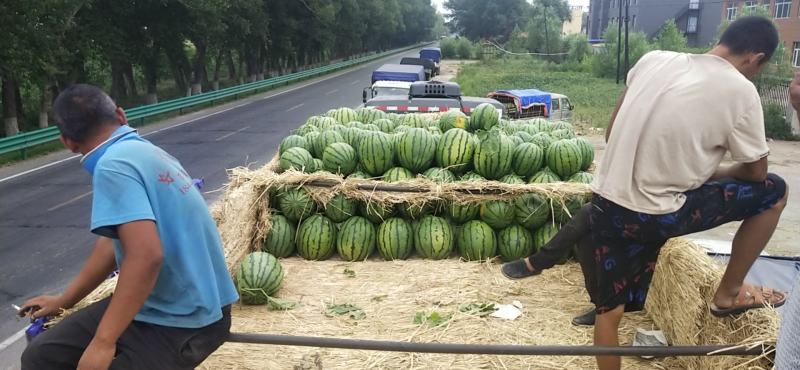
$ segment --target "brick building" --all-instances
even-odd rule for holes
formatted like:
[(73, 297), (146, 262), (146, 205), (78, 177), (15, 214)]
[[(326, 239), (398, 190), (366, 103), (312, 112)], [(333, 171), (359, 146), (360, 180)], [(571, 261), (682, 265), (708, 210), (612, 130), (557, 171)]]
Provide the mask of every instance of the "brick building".
[(767, 9), (768, 13), (774, 20), (777, 25), (780, 35), (781, 42), (788, 54), (794, 67), (800, 67), (800, 0), (725, 0), (723, 5), (722, 14), (722, 20), (732, 20), (746, 8), (751, 7), (763, 7)]

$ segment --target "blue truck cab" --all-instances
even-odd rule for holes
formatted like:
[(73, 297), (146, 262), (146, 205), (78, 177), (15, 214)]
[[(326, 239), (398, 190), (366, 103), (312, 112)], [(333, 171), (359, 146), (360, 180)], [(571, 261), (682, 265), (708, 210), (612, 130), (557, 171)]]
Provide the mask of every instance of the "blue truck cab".
[(442, 56), (441, 49), (437, 47), (427, 47), (421, 49), (419, 53), (420, 58), (432, 60), (435, 64), (434, 75), (439, 75), (439, 66)]

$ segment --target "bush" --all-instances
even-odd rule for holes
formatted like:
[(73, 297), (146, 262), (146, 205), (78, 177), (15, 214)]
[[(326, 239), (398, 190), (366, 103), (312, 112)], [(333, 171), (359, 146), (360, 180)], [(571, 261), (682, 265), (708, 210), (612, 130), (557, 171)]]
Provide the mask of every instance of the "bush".
[(466, 38), (460, 38), (457, 42), (456, 50), (459, 58), (462, 59), (471, 59), (475, 58), (476, 52), (476, 46)]
[(591, 54), (591, 46), (589, 45), (587, 36), (584, 34), (578, 34), (576, 35), (570, 35), (565, 38), (565, 42), (568, 46), (568, 54), (567, 61), (572, 62), (580, 63)]
[(442, 54), (443, 58), (450, 59), (454, 59), (458, 58), (457, 49), (457, 40), (453, 38), (448, 37), (441, 40), (440, 43), (440, 47)]
[(791, 131), (791, 127), (785, 116), (785, 113), (781, 106), (774, 104), (766, 104), (763, 110), (766, 136), (773, 139), (780, 140), (790, 140), (794, 138)]
[[(617, 64), (617, 45), (618, 31), (616, 23), (612, 23), (606, 30), (603, 37), (606, 41), (605, 46), (601, 51), (593, 56), (592, 61), (592, 71), (596, 76), (612, 78), (616, 76)], [(629, 67), (633, 67), (642, 56), (651, 50), (651, 47), (647, 40), (646, 35), (642, 32), (629, 33)], [(624, 64), (624, 48), (621, 61)]]

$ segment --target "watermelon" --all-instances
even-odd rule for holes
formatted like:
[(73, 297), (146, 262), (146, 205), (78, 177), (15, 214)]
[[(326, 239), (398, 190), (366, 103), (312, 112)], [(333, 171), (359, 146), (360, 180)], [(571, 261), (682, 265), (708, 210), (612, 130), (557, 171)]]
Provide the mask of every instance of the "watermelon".
[(570, 130), (566, 129), (557, 129), (559, 130), (554, 130), (550, 132), (550, 135), (553, 139), (558, 140), (567, 139), (571, 139), (575, 137), (575, 133)]
[(506, 136), (513, 144), (514, 147), (516, 147), (524, 143), (524, 140), (518, 136), (514, 135), (510, 135), (512, 136)]
[(363, 201), (359, 203), (359, 210), (361, 215), (365, 217), (369, 220), (374, 223), (380, 223), (389, 218), (395, 213), (394, 204), (382, 204), (377, 202), (371, 201)]
[(447, 258), (453, 249), (454, 243), (454, 236), (451, 226), (448, 221), (442, 218), (434, 216), (425, 216), (419, 222), (415, 231), (415, 246), (418, 254), (424, 258), (431, 259), (442, 259)]
[(582, 156), (581, 170), (586, 171), (591, 165), (594, 159), (594, 147), (586, 138), (580, 137), (573, 140), (579, 148)]
[(514, 150), (512, 162), (512, 168), (514, 173), (520, 176), (529, 177), (535, 174), (540, 170), (544, 162), (545, 157), (544, 152), (538, 145), (531, 143), (524, 143), (517, 146)]
[(307, 125), (311, 125), (315, 126), (317, 125), (319, 120), (323, 118), (328, 118), (330, 117), (322, 116), (312, 116), (308, 118), (304, 124)]
[(474, 155), (474, 164), (475, 172), (484, 177), (491, 180), (496, 180), (511, 172), (514, 147), (513, 143), (504, 135), (497, 131), (493, 131), (487, 134), (486, 139), (481, 141), (478, 145)]
[(340, 223), (345, 221), (356, 214), (358, 203), (357, 201), (348, 198), (341, 193), (337, 193), (332, 199), (325, 204), (325, 215), (332, 221), (336, 223)]
[(537, 118), (533, 120), (532, 121), (532, 125), (540, 132), (549, 132), (553, 130), (553, 127), (551, 123), (545, 119), (541, 118)]
[(426, 202), (428, 203), (420, 204), (404, 203), (400, 204), (399, 211), (402, 216), (408, 219), (417, 220), (433, 212), (436, 205), (432, 202)]
[(317, 127), (322, 131), (329, 129), (336, 125), (337, 125), (338, 122), (334, 119), (330, 117), (321, 117), (313, 124)]
[(359, 261), (364, 260), (370, 256), (375, 249), (376, 237), (375, 227), (370, 221), (363, 217), (353, 216), (343, 223), (337, 235), (337, 240), (336, 244), (338, 253), (341, 258), (346, 261)]
[(500, 122), (500, 115), (497, 109), (492, 104), (486, 103), (482, 103), (473, 110), (470, 117), (471, 122), (470, 123), (471, 126), (478, 129), (489, 130)]
[(407, 130), (413, 128), (405, 125), (396, 125), (393, 131), (393, 133), (401, 133), (407, 131)]
[(510, 184), (525, 184), (524, 180), (518, 176), (514, 174), (509, 174), (500, 179), (499, 181), (503, 183)]
[(319, 214), (315, 214), (304, 221), (297, 230), (297, 249), (300, 256), (308, 260), (324, 260), (330, 257), (333, 253), (336, 240), (336, 226), (331, 220), (324, 216)]
[(369, 131), (379, 132), (383, 131), (377, 125), (371, 124), (362, 124), (360, 127), (361, 129)]
[(358, 120), (358, 116), (357, 112), (350, 108), (343, 107), (333, 111), (330, 115), (333, 118), (338, 122), (343, 124)]
[(345, 143), (349, 144), (353, 148), (357, 150), (358, 149), (358, 145), (363, 135), (362, 130), (358, 128), (352, 127), (343, 127), (339, 132)]
[(530, 135), (532, 141), (532, 137), (537, 134), (541, 132), (538, 126), (533, 124), (529, 121), (528, 121), (523, 125), (522, 126), (522, 131)]
[(294, 131), (294, 134), (306, 137), (309, 133), (314, 132), (318, 132), (319, 128), (313, 125), (308, 124), (304, 124)]
[(424, 117), (418, 114), (407, 114), (402, 118), (401, 124), (412, 127), (417, 128), (427, 128), (428, 124), (429, 124), (428, 120)]
[(555, 121), (551, 123), (552, 130), (556, 130), (565, 129), (570, 131), (574, 131), (574, 129), (573, 125), (568, 122), (562, 121)]
[(324, 130), (320, 134), (312, 144), (314, 157), (318, 158), (322, 158), (325, 150), (330, 144), (340, 142), (344, 143), (345, 141), (341, 134), (333, 130)]
[(498, 251), (503, 261), (510, 261), (522, 258), (531, 255), (533, 251), (533, 236), (526, 228), (520, 225), (513, 225), (501, 230), (498, 234)]
[(357, 151), (360, 162), (366, 172), (374, 176), (379, 176), (394, 166), (394, 150), (390, 136), (384, 133), (376, 132), (368, 132), (362, 137)]
[(432, 134), (425, 129), (417, 128), (412, 128), (402, 134), (396, 146), (397, 163), (415, 173), (419, 173), (430, 167), (436, 151), (436, 145)]
[(390, 182), (394, 182), (409, 181), (414, 179), (415, 175), (409, 170), (405, 168), (401, 167), (394, 167), (385, 172), (383, 176), (383, 181)]
[(480, 182), (485, 181), (487, 180), (483, 177), (473, 172), (468, 172), (461, 176), (462, 177), (458, 180), (461, 181), (475, 181)]
[(294, 226), (285, 216), (276, 214), (271, 216), (271, 227), (264, 241), (262, 250), (280, 258), (291, 256), (295, 250), (295, 237), (296, 231)]
[(534, 136), (524, 131), (519, 131), (513, 134), (523, 140), (523, 142), (530, 142), (532, 139), (533, 137)]
[(515, 218), (516, 222), (531, 230), (538, 228), (545, 224), (550, 219), (551, 209), (549, 202), (544, 198), (537, 194), (525, 194), (514, 200), (515, 210)]
[(538, 172), (528, 180), (529, 183), (550, 183), (559, 182), (562, 180), (553, 171), (546, 167), (544, 169)]
[(280, 155), (279, 165), (282, 170), (285, 171), (292, 169), (300, 171), (306, 171), (312, 169), (314, 165), (312, 156), (307, 150), (300, 147), (291, 147)]
[(451, 110), (441, 114), (438, 121), (438, 126), (442, 132), (446, 132), (449, 130), (454, 128), (465, 129), (467, 128), (467, 120), (468, 118), (463, 112), (455, 110)]
[(465, 259), (469, 261), (482, 261), (495, 256), (497, 249), (497, 240), (493, 229), (486, 223), (478, 220), (474, 220), (466, 223), (460, 227), (456, 243), (460, 255)]
[(532, 136), (530, 142), (537, 145), (544, 150), (546, 150), (554, 140), (548, 133), (542, 132)]
[(370, 179), (373, 177), (368, 174), (362, 171), (358, 171), (354, 172), (346, 177), (349, 179)]
[(368, 107), (362, 107), (357, 110), (358, 118), (357, 120), (368, 124), (373, 123), (378, 120), (386, 118), (386, 112), (374, 108)]
[(451, 182), (455, 181), (455, 175), (451, 172), (443, 168), (433, 167), (424, 172), (422, 176), (428, 179), (435, 182)]
[(446, 209), (447, 214), (452, 221), (459, 224), (475, 219), (478, 215), (479, 211), (479, 205), (472, 203), (466, 204), (461, 204), (454, 202), (449, 202)]
[(316, 203), (307, 191), (302, 188), (287, 189), (279, 198), (279, 209), (286, 218), (292, 222), (297, 222), (310, 216), (316, 211)]
[(323, 168), (329, 172), (336, 173), (346, 176), (354, 172), (358, 162), (356, 158), (356, 151), (348, 144), (344, 142), (336, 142), (327, 146), (324, 150), (322, 157)]
[(304, 137), (299, 135), (289, 135), (282, 140), (279, 147), (279, 154), (284, 153), (286, 149), (294, 147), (299, 147), (308, 150), (310, 149), (310, 145)]
[(556, 174), (562, 178), (567, 178), (580, 171), (583, 160), (580, 149), (577, 144), (570, 140), (560, 140), (551, 144), (546, 151), (546, 158), (547, 166)]
[(534, 250), (538, 252), (542, 249), (542, 247), (556, 235), (558, 231), (558, 227), (554, 223), (548, 222), (540, 228), (536, 230), (533, 234), (533, 242)]
[(379, 128), (382, 132), (389, 133), (393, 132), (396, 128), (396, 123), (388, 119), (382, 118), (383, 119), (378, 119), (373, 122), (373, 124)]
[(560, 201), (553, 200), (552, 203), (553, 217), (556, 222), (562, 224), (566, 224), (583, 206), (586, 202), (585, 196), (575, 195), (569, 197), (565, 200), (563, 206)]
[(513, 224), (515, 217), (515, 209), (513, 204), (509, 201), (491, 200), (481, 204), (479, 213), (481, 219), (493, 228), (501, 229)]
[(475, 151), (476, 143), (475, 139), (471, 134), (464, 130), (459, 128), (455, 128), (446, 131), (441, 138), (436, 149), (436, 164), (442, 168), (446, 168), (456, 173), (463, 173), (471, 162)]
[(315, 172), (324, 170), (324, 165), (322, 160), (317, 158), (313, 158), (312, 160), (312, 164), (311, 169), (307, 172)]
[(380, 255), (386, 260), (405, 259), (409, 257), (414, 247), (414, 232), (410, 223), (402, 218), (389, 218), (379, 225), (377, 233), (377, 248)]
[(236, 272), (236, 286), (239, 293), (242, 304), (250, 305), (255, 304), (259, 305), (268, 303), (269, 297), (277, 292), (281, 285), (283, 278), (283, 270), (281, 265), (277, 258), (268, 253), (262, 252), (254, 252), (249, 254), (243, 259)]
[(577, 172), (568, 179), (568, 182), (574, 182), (579, 183), (590, 184), (593, 180), (593, 176), (591, 173), (585, 172)]

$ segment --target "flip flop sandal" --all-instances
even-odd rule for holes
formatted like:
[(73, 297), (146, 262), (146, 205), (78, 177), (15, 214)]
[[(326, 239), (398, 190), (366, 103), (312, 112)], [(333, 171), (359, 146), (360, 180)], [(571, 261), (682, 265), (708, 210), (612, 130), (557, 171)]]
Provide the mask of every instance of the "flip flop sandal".
[(504, 263), (501, 268), (501, 271), (504, 276), (510, 279), (521, 279), (540, 274), (542, 272), (539, 270), (529, 270), (527, 265), (523, 259), (520, 259), (515, 261)]
[[(766, 306), (770, 305), (775, 308), (782, 306), (786, 300), (786, 294), (775, 291), (771, 288), (754, 286), (749, 289), (741, 289), (732, 306), (728, 308), (719, 308), (712, 303), (709, 304), (711, 314), (717, 317), (727, 317), (740, 314), (752, 309), (768, 307)], [(757, 296), (752, 293), (753, 290), (761, 295), (759, 304)], [(779, 298), (772, 303), (774, 297)]]

